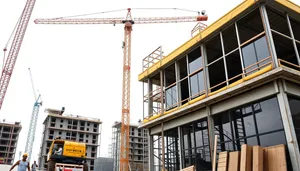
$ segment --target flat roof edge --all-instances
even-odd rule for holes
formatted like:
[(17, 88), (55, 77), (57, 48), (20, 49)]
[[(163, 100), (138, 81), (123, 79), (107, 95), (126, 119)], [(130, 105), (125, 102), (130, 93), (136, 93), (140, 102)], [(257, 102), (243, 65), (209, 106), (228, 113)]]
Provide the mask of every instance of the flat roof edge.
[[(164, 58), (160, 61), (159, 61), (138, 75), (138, 81), (142, 81), (150, 75), (167, 64), (171, 61), (178, 57), (181, 54), (189, 49), (197, 43), (209, 36), (214, 32), (236, 17), (246, 10), (250, 7), (257, 3), (257, 2), (261, 0), (245, 0), (245, 1), (241, 3), (221, 17), (218, 20), (211, 24), (201, 32), (177, 48)], [(282, 1), (287, 1), (285, 0), (279, 0)]]
[(275, 0), (276, 2), (292, 10), (297, 13), (300, 13), (300, 6), (289, 0)]
[(88, 121), (90, 122), (102, 124), (102, 121), (100, 119), (94, 118), (91, 119), (91, 118), (80, 116), (78, 114), (78, 118), (77, 115), (71, 116), (67, 115), (63, 115), (51, 114), (52, 113), (48, 114), (45, 120), (46, 120), (48, 116), (51, 116), (59, 118), (72, 119), (77, 120)]

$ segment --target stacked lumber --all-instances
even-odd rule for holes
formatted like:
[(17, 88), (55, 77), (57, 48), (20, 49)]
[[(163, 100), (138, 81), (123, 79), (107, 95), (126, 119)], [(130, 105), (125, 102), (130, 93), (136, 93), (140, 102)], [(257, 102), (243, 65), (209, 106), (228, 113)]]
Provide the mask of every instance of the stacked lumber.
[(274, 146), (264, 148), (259, 146), (251, 146), (244, 144), (241, 149), (241, 151), (229, 152), (220, 152), (219, 155), (218, 162), (217, 171), (287, 171), (285, 148), (284, 144), (280, 145)]

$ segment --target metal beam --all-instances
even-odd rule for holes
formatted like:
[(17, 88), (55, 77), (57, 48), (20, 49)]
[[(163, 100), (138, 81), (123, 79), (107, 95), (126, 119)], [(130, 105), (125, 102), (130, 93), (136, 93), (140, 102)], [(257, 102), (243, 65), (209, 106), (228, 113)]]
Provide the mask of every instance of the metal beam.
[(241, 46), (239, 33), (237, 24), (235, 21), (235, 27), (237, 39), (239, 51), (241, 64), (242, 68), (242, 73), (243, 71), (242, 77), (246, 76), (245, 75), (245, 69), (244, 71), (245, 66), (244, 65), (242, 51)]
[(287, 142), (287, 146), (288, 148), (293, 170), (300, 170), (300, 159), (299, 148), (297, 142), (297, 138), (295, 133), (295, 129), (294, 127), (290, 109), (289, 106), (287, 94), (284, 91), (283, 84), (285, 83), (281, 80), (278, 80), (277, 83), (279, 90), (280, 90), (278, 94), (277, 95), (278, 100), (284, 128), (285, 133)]
[(279, 66), (278, 61), (277, 53), (276, 52), (273, 38), (270, 25), (265, 4), (262, 4), (260, 7), (260, 11), (262, 19), (263, 24), (265, 31), (266, 36), (268, 41), (269, 46), (271, 55), (273, 58), (272, 58), (276, 68), (277, 67)]
[(286, 17), (288, 24), (288, 25), (292, 39), (293, 39), (292, 42), (293, 40), (293, 44), (295, 51), (298, 63), (299, 66), (300, 64), (300, 57), (298, 56), (300, 56), (298, 51), (294, 35), (293, 31), (289, 17), (288, 13), (287, 15), (286, 13)]
[(222, 32), (220, 32), (219, 36), (220, 36), (222, 51), (223, 58), (222, 56), (224, 64), (224, 66), (226, 81), (226, 85), (228, 86), (229, 85), (228, 76), (227, 68), (225, 54), (225, 50), (224, 45)]

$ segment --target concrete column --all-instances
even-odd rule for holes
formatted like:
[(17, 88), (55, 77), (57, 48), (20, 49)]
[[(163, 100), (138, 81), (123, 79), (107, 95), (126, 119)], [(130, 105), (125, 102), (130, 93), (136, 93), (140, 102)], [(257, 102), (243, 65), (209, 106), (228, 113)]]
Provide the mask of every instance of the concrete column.
[(152, 171), (154, 171), (154, 155), (153, 140), (153, 136), (149, 134), (151, 133), (149, 131), (148, 136), (148, 155), (149, 169), (147, 170)]
[(177, 100), (178, 106), (181, 106), (182, 105), (181, 101), (183, 100), (181, 96), (181, 85), (179, 81), (180, 81), (180, 69), (179, 64), (176, 60), (175, 63), (175, 71), (176, 83), (177, 87), (176, 85), (177, 93)]
[(161, 146), (162, 152), (162, 170), (165, 171), (165, 146), (164, 131), (164, 124), (162, 121), (161, 126), (161, 133), (162, 147)]
[(0, 133), (0, 137), (2, 137), (4, 126), (4, 124), (1, 128)]
[(214, 123), (213, 118), (211, 114), (210, 106), (208, 106), (206, 107), (207, 113), (207, 117), (208, 131), (209, 135), (210, 147), (210, 153), (211, 159), (213, 158), (212, 153), (213, 155), (214, 150), (213, 152), (214, 148), (213, 149), (214, 145), (214, 140), (215, 134)]
[[(191, 75), (189, 65), (189, 60), (188, 55), (185, 56), (186, 60), (187, 74), (189, 77), (190, 73)], [(190, 77), (187, 78), (188, 82), (188, 86), (189, 94), (189, 100), (191, 100), (192, 93), (191, 92), (191, 84)], [(200, 46), (200, 49), (202, 52), (201, 48)]]
[(152, 98), (153, 100), (152, 96), (150, 99), (149, 97), (153, 95), (152, 94), (153, 88), (152, 79), (149, 78), (148, 80), (148, 116), (152, 116), (153, 112), (153, 102)]
[(210, 91), (209, 90), (210, 84), (209, 77), (209, 73), (207, 65), (207, 57), (205, 45), (202, 44), (201, 47), (202, 54), (203, 60), (203, 66), (204, 64), (203, 68), (204, 72), (205, 88), (206, 94), (207, 96)]
[(277, 83), (279, 91), (279, 92), (277, 95), (278, 100), (284, 128), (285, 133), (287, 142), (287, 146), (289, 151), (290, 156), (293, 169), (294, 170), (300, 170), (300, 159), (299, 148), (297, 142), (297, 138), (296, 136), (292, 118), (290, 109), (288, 101), (287, 94), (285, 93), (283, 85), (284, 85), (284, 81), (282, 80), (278, 80)]
[(179, 125), (178, 130), (179, 144), (179, 150), (178, 148), (179, 152), (180, 164), (180, 169), (183, 169), (183, 161), (182, 157), (183, 151), (182, 152), (183, 147), (182, 149), (183, 145), (183, 141), (181, 132), (181, 128)]
[(165, 83), (164, 85), (165, 81), (164, 72), (162, 71), (160, 71), (160, 79), (161, 93), (160, 99), (161, 103), (161, 113), (163, 116), (164, 110), (164, 100), (165, 102), (164, 95), (164, 87)]
[(268, 41), (269, 48), (274, 64), (275, 67), (277, 68), (279, 66), (278, 61), (277, 54), (276, 52), (273, 38), (270, 25), (265, 4), (262, 4), (260, 7), (260, 11), (263, 23), (263, 24), (265, 31), (266, 37)]

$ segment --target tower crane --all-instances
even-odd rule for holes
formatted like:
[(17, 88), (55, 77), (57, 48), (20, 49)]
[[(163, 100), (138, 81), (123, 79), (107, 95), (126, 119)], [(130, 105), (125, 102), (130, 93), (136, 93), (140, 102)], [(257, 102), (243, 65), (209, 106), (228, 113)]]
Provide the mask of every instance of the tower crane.
[[(4, 99), (11, 77), (14, 68), (22, 43), (28, 24), (35, 4), (36, 0), (27, 0), (27, 1), (22, 13), (16, 28), (16, 30), (10, 49), (3, 68), (0, 80), (0, 111), (2, 106)], [(6, 46), (3, 50), (5, 55), (7, 50)]]
[(28, 153), (28, 161), (30, 161), (32, 154), (33, 145), (35, 137), (37, 123), (40, 106), (42, 106), (42, 104), (41, 95), (39, 94), (37, 98), (36, 92), (34, 86), (31, 70), (32, 69), (28, 68), (29, 70), (30, 77), (32, 85), (33, 92), (35, 101), (33, 108), (31, 117), (30, 122), (27, 138), (26, 142), (25, 151), (26, 152)]
[(120, 148), (120, 171), (128, 171), (129, 167), (129, 146), (130, 108), (130, 89), (131, 51), (131, 38), (132, 28), (133, 24), (141, 24), (164, 23), (192, 22), (206, 21), (208, 17), (205, 15), (200, 15), (200, 13), (196, 16), (172, 17), (161, 17), (139, 18), (132, 18), (131, 12), (131, 8), (127, 8), (127, 14), (125, 18), (119, 17), (121, 18), (66, 18), (62, 17), (60, 18), (38, 19), (34, 21), (37, 24), (114, 24), (124, 24), (124, 28), (125, 34), (124, 33), (123, 54), (123, 65), (122, 100), (122, 118)]

